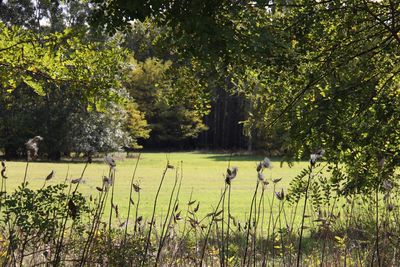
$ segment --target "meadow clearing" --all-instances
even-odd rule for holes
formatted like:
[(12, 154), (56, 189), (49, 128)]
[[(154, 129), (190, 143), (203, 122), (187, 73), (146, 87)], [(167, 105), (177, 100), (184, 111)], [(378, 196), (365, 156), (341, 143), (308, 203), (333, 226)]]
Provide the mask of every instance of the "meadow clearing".
[[(0, 261), (32, 265), (50, 262), (55, 265), (71, 262), (72, 266), (103, 265), (118, 266), (122, 265), (143, 266), (151, 265), (202, 266), (216, 265), (229, 266), (271, 265), (290, 266), (328, 266), (339, 263), (362, 265), (367, 262), (384, 262), (393, 266), (398, 260), (397, 247), (391, 244), (397, 240), (396, 234), (399, 216), (398, 197), (390, 181), (385, 182), (382, 195), (356, 195), (350, 198), (341, 196), (335, 188), (327, 184), (326, 179), (337, 176), (325, 162), (317, 162), (318, 155), (312, 153), (310, 161), (295, 162), (289, 166), (278, 159), (265, 160), (265, 156), (193, 152), (159, 153), (144, 152), (127, 158), (118, 153), (112, 155), (116, 164), (100, 157), (94, 159), (91, 165), (71, 159), (58, 162), (5, 162), (7, 178), (2, 179), (3, 196), (5, 230), (2, 235), (10, 241), (1, 248)], [(68, 196), (62, 196), (53, 186), (63, 183), (68, 187), (62, 189)], [(114, 183), (104, 182), (104, 176), (109, 176), (111, 169), (115, 171)], [(72, 193), (74, 188), (86, 198), (84, 202)], [(20, 187), (26, 174), (27, 187)], [(131, 199), (131, 183), (134, 172), (133, 187)], [(384, 245), (389, 245), (382, 251), (377, 250)], [(24, 229), (16, 238), (14, 233)], [(132, 206), (128, 216), (130, 198)], [(73, 182), (82, 177), (79, 183)], [(35, 193), (29, 189), (40, 190)]]
[[(186, 205), (192, 193), (192, 200), (200, 201), (199, 215), (203, 216), (210, 212), (217, 203), (224, 186), (224, 176), (230, 160), (230, 165), (238, 167), (238, 174), (232, 183), (232, 193), (231, 197), (232, 213), (237, 218), (244, 219), (248, 213), (257, 179), (256, 167), (258, 162), (264, 159), (264, 156), (244, 155), (234, 155), (218, 153), (185, 152), (163, 153), (150, 153), (146, 152), (141, 154), (135, 177), (135, 181), (139, 183), (141, 188), (140, 213), (145, 219), (151, 215), (155, 195), (168, 159), (175, 169), (168, 169), (165, 180), (161, 190), (157, 207), (157, 215), (164, 215), (175, 179), (177, 170), (179, 178), (181, 174), (180, 166), (182, 161), (183, 175), (179, 199), (182, 206)], [(55, 177), (45, 183), (49, 185), (63, 183), (67, 176), (67, 183), (72, 179), (80, 177), (85, 164), (82, 162), (65, 161), (61, 162), (29, 162), (27, 180), (30, 188), (37, 189), (43, 186), (46, 176), (54, 169)], [(126, 158), (120, 155), (114, 155), (117, 164), (116, 173), (114, 202), (118, 205), (122, 219), (126, 216), (129, 198), (130, 184), (138, 154), (135, 154), (135, 158)], [(272, 168), (265, 171), (265, 178), (271, 182), (266, 188), (265, 194), (270, 200), (273, 190), (272, 179), (283, 178), (276, 186), (277, 192), (282, 189), (286, 192), (292, 178), (299, 174), (302, 169), (308, 166), (308, 161), (294, 163), (294, 166), (290, 167), (285, 163), (281, 168), (280, 159), (271, 158)], [(91, 194), (94, 198), (98, 193), (96, 187), (102, 185), (102, 177), (108, 174), (109, 166), (101, 159), (96, 159), (86, 170), (82, 181), (79, 187), (79, 192), (89, 197)], [(22, 183), (26, 166), (26, 162), (7, 162), (7, 191), (12, 191)], [(109, 211), (108, 205), (105, 212)]]

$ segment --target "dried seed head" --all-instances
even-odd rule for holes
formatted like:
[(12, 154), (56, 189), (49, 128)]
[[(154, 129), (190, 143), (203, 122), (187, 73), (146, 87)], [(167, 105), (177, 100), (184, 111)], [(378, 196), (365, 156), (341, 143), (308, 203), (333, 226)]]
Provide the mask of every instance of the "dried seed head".
[(80, 178), (76, 178), (78, 179), (72, 179), (71, 182), (72, 184), (76, 184), (81, 182), (82, 179)]
[(269, 158), (267, 157), (266, 156), (262, 162), (262, 166), (265, 168), (271, 168), (271, 163)]
[(236, 177), (238, 172), (238, 168), (237, 167), (227, 168), (227, 173), (225, 181), (228, 184), (230, 184), (232, 180)]
[(199, 224), (200, 223), (196, 220), (192, 218), (189, 218), (189, 221), (192, 227), (192, 228), (196, 228)]
[(259, 172), (263, 169), (263, 164), (264, 163), (260, 162), (257, 164), (256, 171)]
[(200, 202), (199, 201), (196, 207), (195, 207), (193, 211), (196, 213), (199, 209)]
[(112, 205), (114, 209), (116, 214), (116, 218), (119, 218), (119, 209), (117, 203), (116, 205), (112, 204)]
[(383, 183), (382, 187), (386, 190), (389, 191), (393, 188), (393, 184), (388, 180), (385, 180)]
[(167, 168), (170, 169), (174, 169), (174, 166), (169, 163), (167, 163)]
[(140, 192), (141, 188), (139, 185), (140, 184), (132, 184), (133, 187), (135, 192)]
[(45, 179), (47, 181), (53, 178), (54, 178), (55, 174), (55, 172), (53, 169), (51, 172)]
[(387, 205), (387, 209), (389, 212), (393, 211), (394, 207), (394, 205), (393, 204), (389, 204)]
[(264, 174), (262, 172), (258, 172), (257, 177), (258, 175), (258, 180), (260, 181), (264, 181), (265, 179)]
[(72, 199), (70, 199), (68, 203), (68, 207), (70, 214), (70, 216), (74, 219), (76, 218), (78, 210), (78, 208), (75, 203), (74, 203)]
[(282, 179), (283, 178), (276, 178), (278, 179), (274, 179), (271, 181), (275, 184), (279, 183)]
[(325, 152), (325, 150), (323, 149), (319, 149), (314, 153), (317, 155), (318, 159), (320, 159), (324, 156)]
[(9, 178), (5, 175), (6, 169), (5, 161), (3, 160), (1, 164), (2, 165), (1, 176), (2, 178), (6, 179)]
[(390, 192), (386, 192), (384, 195), (383, 199), (385, 200), (383, 201), (387, 201), (388, 200), (390, 196)]
[(38, 154), (39, 146), (39, 142), (43, 140), (44, 139), (40, 136), (36, 136), (31, 139), (28, 140), (25, 144), (27, 150), (28, 160), (33, 160), (37, 158)]
[(174, 220), (177, 221), (182, 220), (181, 214), (180, 210), (174, 217)]
[(107, 187), (112, 185), (112, 179), (105, 176), (103, 176), (103, 186)]
[(311, 166), (315, 166), (317, 159), (317, 158), (316, 154), (311, 154), (310, 157), (310, 162)]
[(7, 170), (3, 169), (2, 168), (1, 174), (2, 178), (6, 179), (9, 178), (5, 175), (5, 171)]
[(322, 149), (317, 150), (315, 153), (314, 153), (310, 155), (310, 164), (313, 168), (314, 167), (317, 161), (318, 160), (322, 158), (325, 153), (326, 152)]
[(110, 168), (115, 168), (116, 166), (115, 160), (110, 156), (108, 155), (104, 157), (104, 161), (108, 164)]
[(104, 190), (100, 187), (96, 187), (96, 189), (100, 192), (102, 192)]
[(43, 256), (47, 259), (50, 254), (50, 248), (51, 248), (49, 244), (47, 244), (46, 243), (45, 248), (43, 252)]
[(281, 201), (284, 200), (285, 195), (284, 192), (283, 187), (280, 192), (275, 192), (276, 198), (277, 196), (277, 199)]

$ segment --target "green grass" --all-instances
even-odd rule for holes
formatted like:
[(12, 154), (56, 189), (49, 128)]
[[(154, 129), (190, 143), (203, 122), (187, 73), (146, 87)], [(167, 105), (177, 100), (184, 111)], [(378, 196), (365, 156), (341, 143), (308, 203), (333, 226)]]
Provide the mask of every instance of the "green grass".
[[(179, 166), (181, 161), (183, 162), (183, 177), (180, 196), (180, 209), (185, 211), (191, 192), (193, 191), (192, 199), (200, 201), (199, 215), (204, 215), (210, 212), (217, 205), (221, 192), (224, 187), (224, 174), (228, 165), (230, 154), (217, 154), (190, 152), (168, 153), (169, 162), (175, 166)], [(245, 218), (250, 209), (251, 198), (254, 191), (257, 179), (256, 163), (264, 158), (260, 156), (232, 156), (230, 165), (239, 167), (238, 176), (232, 181), (231, 209), (234, 216), (241, 219)], [(143, 153), (138, 167), (135, 180), (139, 181), (142, 189), (141, 194), (141, 202), (139, 214), (146, 218), (150, 217), (154, 199), (166, 163), (167, 153)], [(45, 177), (54, 169), (56, 176), (47, 184), (55, 184), (64, 182), (68, 167), (69, 171), (68, 179), (79, 178), (85, 164), (68, 162), (56, 163), (34, 162), (29, 164), (27, 179), (30, 188), (39, 188), (43, 185)], [(122, 220), (126, 217), (128, 204), (130, 183), (136, 159), (116, 159), (117, 165), (114, 202), (118, 205)], [(276, 178), (282, 178), (281, 182), (277, 184), (277, 191), (282, 188), (286, 191), (291, 179), (307, 166), (307, 162), (296, 163), (290, 169), (285, 163), (281, 169), (279, 159), (272, 159), (272, 169), (265, 171), (265, 177), (270, 181)], [(96, 162), (88, 166), (83, 181), (78, 190), (86, 196), (92, 195), (97, 196), (96, 186), (102, 186), (102, 176), (108, 174), (108, 166), (102, 162)], [(23, 180), (26, 163), (22, 162), (7, 162), (7, 191), (10, 192), (18, 186)], [(168, 201), (175, 177), (175, 170), (169, 169), (159, 197), (156, 218), (165, 214), (168, 206)], [(267, 187), (266, 195), (272, 198), (272, 183)]]

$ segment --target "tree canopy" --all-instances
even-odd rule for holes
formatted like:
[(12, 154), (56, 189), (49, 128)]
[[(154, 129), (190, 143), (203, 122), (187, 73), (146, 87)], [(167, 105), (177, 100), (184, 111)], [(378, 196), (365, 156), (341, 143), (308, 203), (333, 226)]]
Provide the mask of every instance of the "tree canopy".
[(185, 59), (194, 58), (206, 69), (212, 69), (216, 74), (213, 79), (222, 82), (225, 91), (243, 98), (245, 102), (244, 131), (250, 140), (256, 140), (271, 147), (275, 144), (290, 157), (300, 158), (318, 148), (326, 148), (329, 161), (346, 163), (348, 176), (345, 188), (351, 191), (374, 183), (377, 169), (369, 166), (375, 166), (378, 158), (387, 157), (386, 165), (392, 176), (398, 160), (399, 73), (400, 26), (399, 21), (400, 8), (398, 2), (390, 0), (376, 1), (357, 0), (353, 1), (316, 1), (310, 0), (288, 1), (192, 1), (188, 2), (148, 1), (144, 5), (136, 1), (128, 2), (122, 1), (92, 2), (98, 7), (93, 21), (98, 26), (105, 25), (106, 30), (124, 29), (130, 20), (150, 18), (166, 29), (160, 39), (162, 44), (170, 46), (173, 55)]

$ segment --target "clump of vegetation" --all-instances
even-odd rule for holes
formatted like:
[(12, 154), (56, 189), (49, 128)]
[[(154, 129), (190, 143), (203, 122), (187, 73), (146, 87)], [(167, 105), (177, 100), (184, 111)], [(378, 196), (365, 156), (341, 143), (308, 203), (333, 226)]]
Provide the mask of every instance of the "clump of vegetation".
[[(99, 180), (98, 197), (84, 198), (79, 192), (79, 186), (91, 161), (90, 154), (79, 178), (71, 180), (71, 184), (46, 185), (54, 176), (54, 170), (43, 178), (43, 187), (35, 190), (29, 188), (29, 179), (11, 193), (3, 191), (1, 195), (1, 261), (4, 266), (29, 265), (113, 266), (129, 265), (133, 266), (164, 265), (191, 266), (213, 265), (230, 266), (267, 266), (274, 264), (287, 266), (316, 265), (326, 266), (337, 265), (363, 265), (370, 263), (382, 266), (393, 265), (399, 260), (397, 248), (399, 226), (398, 186), (387, 179), (377, 191), (372, 190), (371, 196), (356, 194), (346, 196), (325, 181), (342, 174), (332, 165), (321, 161), (323, 154), (322, 149), (311, 155), (309, 165), (292, 182), (289, 192), (278, 188), (282, 178), (265, 178), (264, 172), (271, 168), (271, 161), (267, 158), (255, 165), (254, 178), (256, 184), (246, 221), (239, 221), (231, 211), (230, 196), (234, 191), (234, 181), (240, 178), (239, 169), (228, 164), (226, 175), (221, 179), (222, 193), (214, 208), (204, 216), (199, 216), (198, 212), (202, 207), (193, 193), (188, 200), (182, 200), (179, 195), (183, 174), (183, 164), (174, 166), (167, 162), (160, 180), (158, 192), (162, 191), (167, 172), (175, 172), (175, 180), (169, 198), (168, 208), (162, 217), (155, 213), (159, 194), (155, 196), (151, 218), (140, 216), (140, 199), (141, 189), (136, 177), (136, 171), (140, 166), (140, 154), (137, 158), (132, 175), (127, 218), (123, 218), (113, 200), (117, 164), (110, 155), (103, 159), (109, 167), (108, 175)], [(112, 207), (108, 219), (103, 216), (106, 205)], [(272, 187), (271, 197), (265, 196), (266, 187)], [(378, 162), (380, 169), (385, 169), (384, 162)], [(2, 179), (7, 180), (4, 170)], [(6, 170), (6, 162), (1, 165)], [(330, 172), (322, 172), (327, 168)]]

